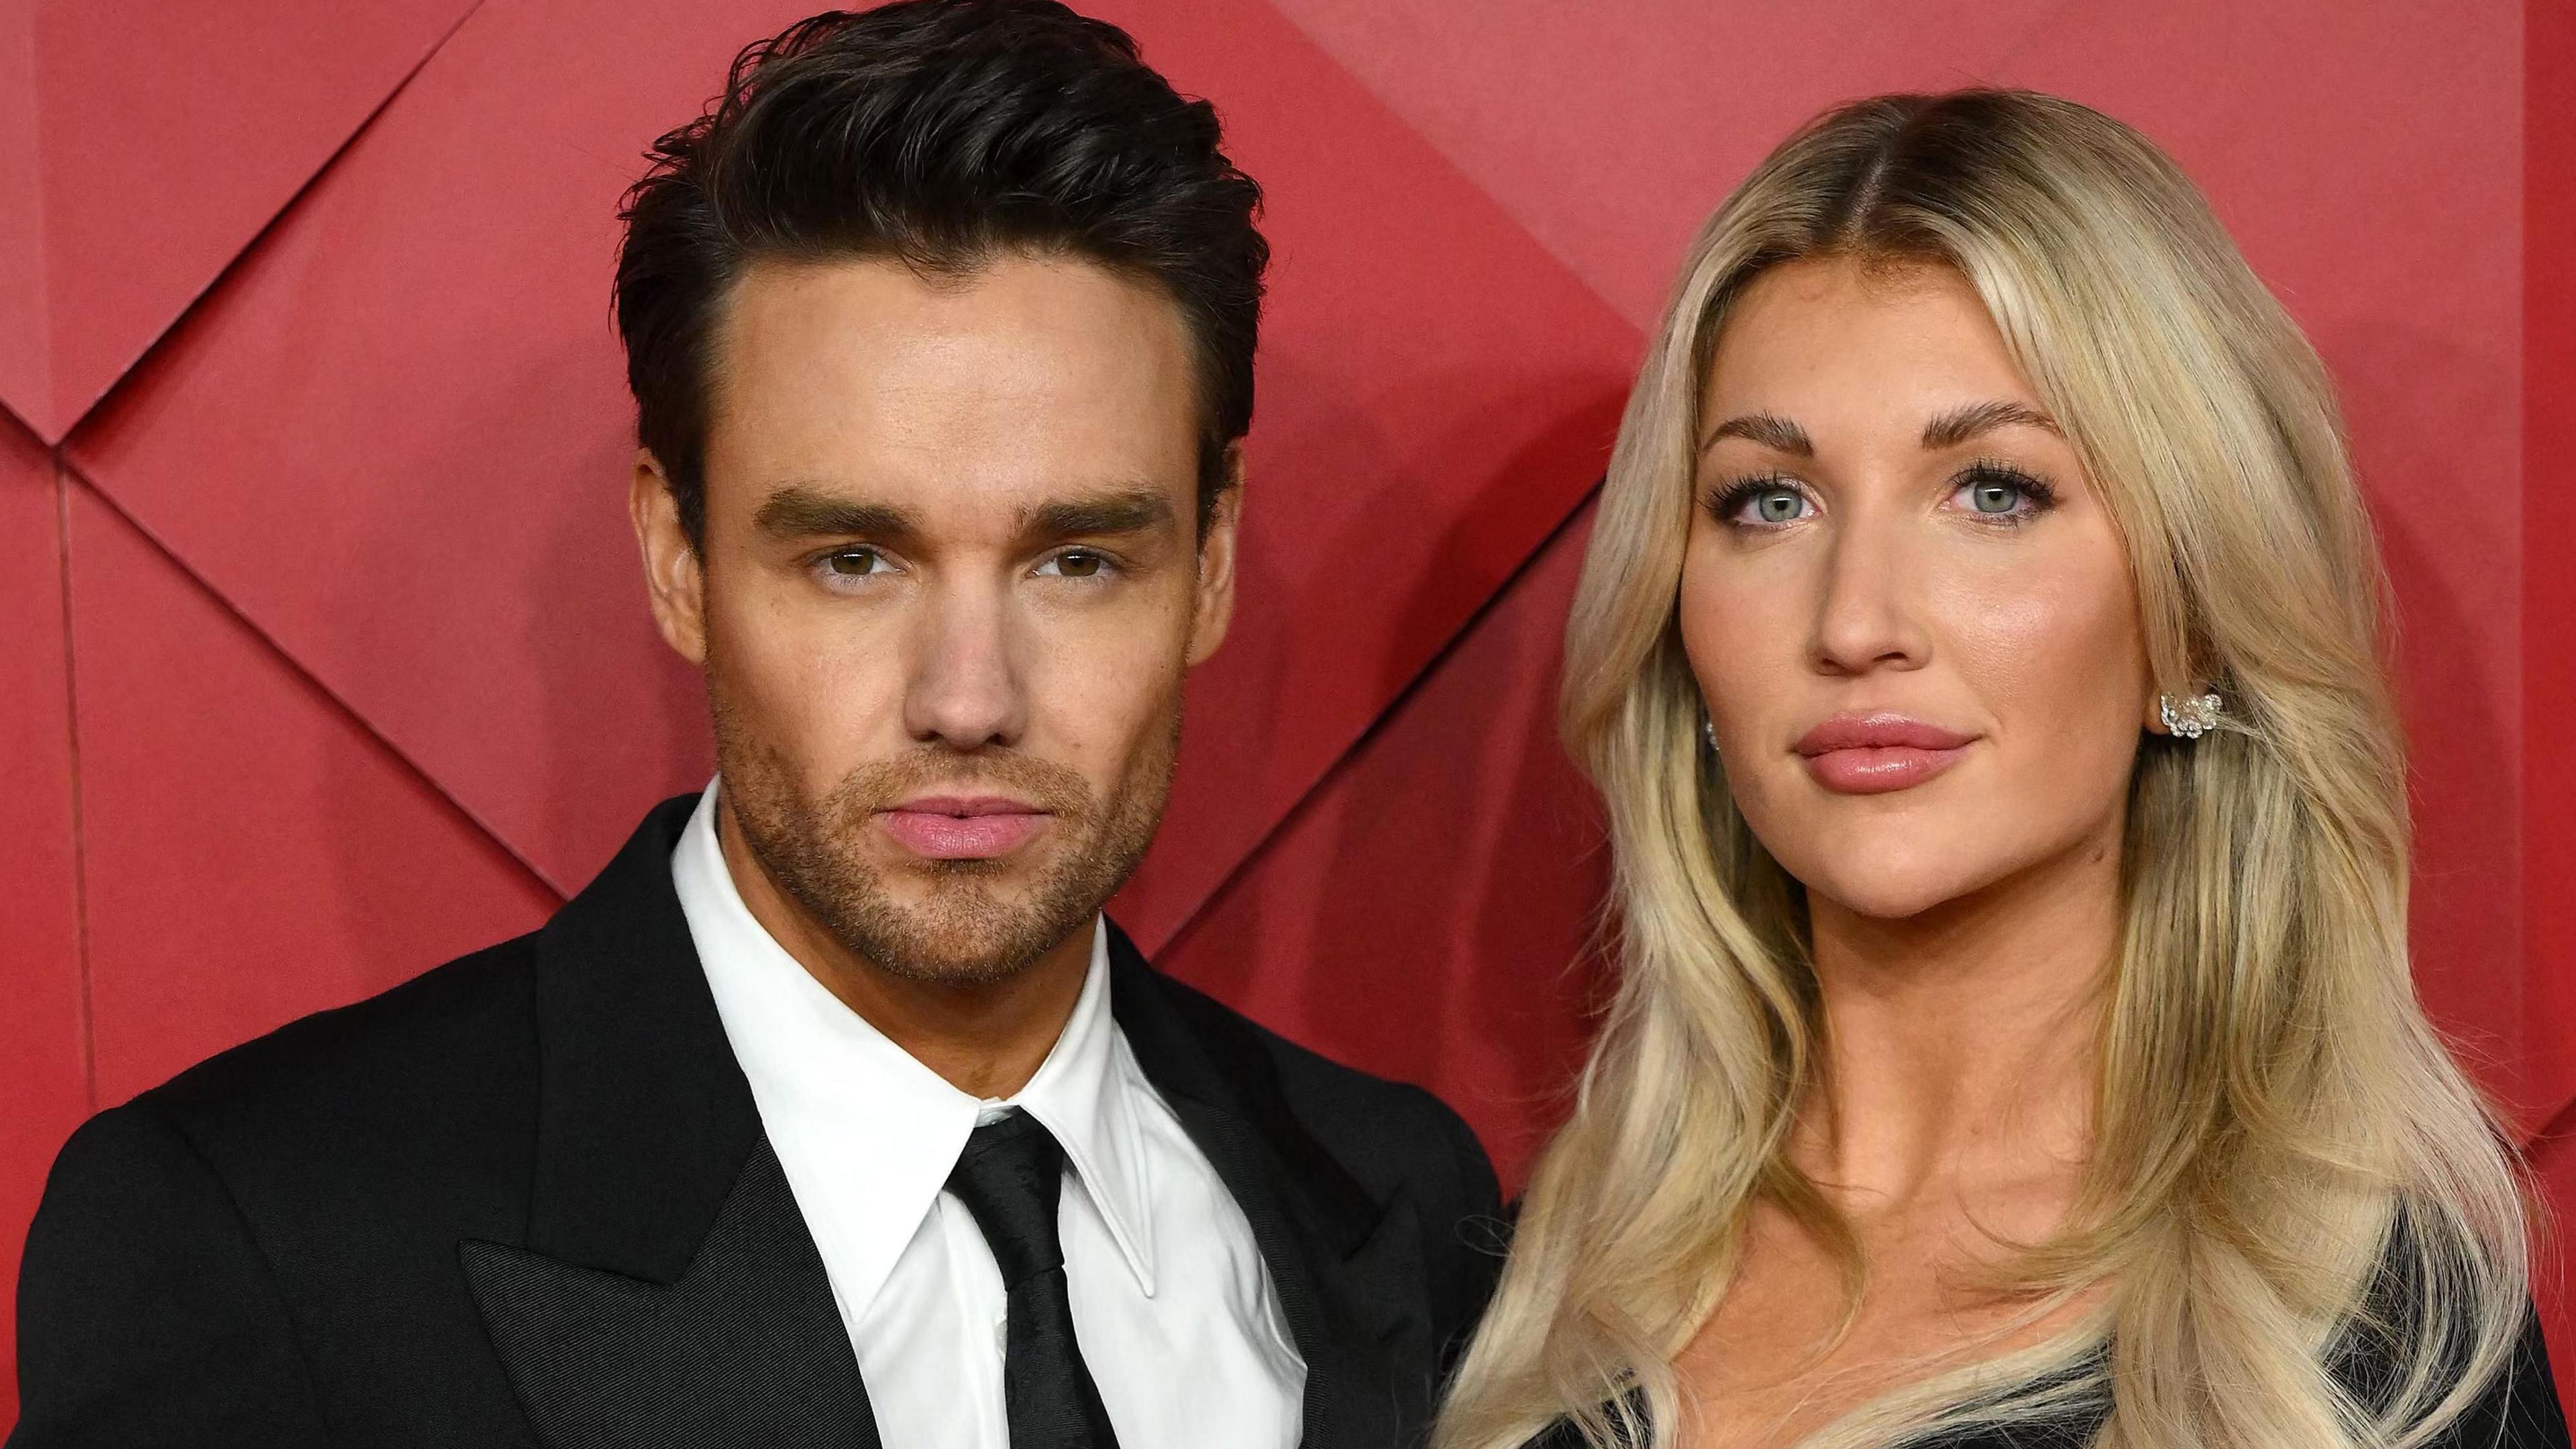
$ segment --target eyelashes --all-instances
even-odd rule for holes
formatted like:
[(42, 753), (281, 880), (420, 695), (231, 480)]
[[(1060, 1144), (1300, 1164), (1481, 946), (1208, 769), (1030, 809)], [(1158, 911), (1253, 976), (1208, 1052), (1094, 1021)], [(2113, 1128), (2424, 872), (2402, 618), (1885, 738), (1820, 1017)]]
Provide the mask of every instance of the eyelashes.
[[(1970, 493), (1973, 503), (1982, 490), (1998, 490), (2017, 495), (2029, 505), (2021, 516), (2033, 517), (2054, 507), (2059, 500), (2054, 486), (2037, 475), (2016, 465), (1999, 460), (1978, 459), (1953, 479), (1953, 494)], [(1976, 511), (1991, 517), (2002, 516), (1975, 503)]]
[(1744, 476), (1722, 484), (1710, 491), (1705, 501), (1706, 508), (1717, 521), (1723, 523), (1744, 522), (1738, 516), (1758, 495), (1774, 493), (1806, 496), (1806, 486), (1789, 475), (1777, 471)]
[[(2014, 463), (1982, 457), (1950, 476), (1943, 500), (1958, 500), (1960, 508), (1983, 526), (2019, 527), (2055, 507), (2060, 499), (2055, 487), (2044, 478)], [(1814, 491), (1806, 482), (1788, 473), (1772, 470), (1738, 477), (1710, 489), (1703, 503), (1716, 522), (1748, 531), (1773, 531), (1804, 519), (1818, 511)]]

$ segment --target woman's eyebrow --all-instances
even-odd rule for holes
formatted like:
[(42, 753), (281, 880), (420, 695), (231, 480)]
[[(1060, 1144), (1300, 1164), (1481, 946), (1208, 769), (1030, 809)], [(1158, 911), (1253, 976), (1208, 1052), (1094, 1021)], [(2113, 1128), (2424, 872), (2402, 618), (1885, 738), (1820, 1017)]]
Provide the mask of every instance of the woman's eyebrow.
[(2026, 404), (1997, 400), (1963, 405), (1937, 416), (1925, 425), (1921, 440), (1922, 448), (1935, 451), (1952, 448), (1992, 430), (2015, 426), (2037, 427), (2053, 434), (2062, 432), (2052, 418)]
[(1731, 437), (1741, 438), (1773, 450), (1801, 457), (1813, 457), (1815, 449), (1812, 440), (1802, 427), (1791, 419), (1766, 412), (1737, 416), (1710, 430), (1699, 446), (1702, 453), (1721, 439)]

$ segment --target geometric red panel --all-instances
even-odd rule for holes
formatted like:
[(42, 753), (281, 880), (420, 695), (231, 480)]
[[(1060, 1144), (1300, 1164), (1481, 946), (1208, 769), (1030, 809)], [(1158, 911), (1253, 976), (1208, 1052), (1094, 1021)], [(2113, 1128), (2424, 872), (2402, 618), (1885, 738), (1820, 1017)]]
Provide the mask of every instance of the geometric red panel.
[(1595, 798), (1557, 742), (1553, 711), (1563, 626), (1588, 532), (1589, 510), (1560, 532), (1162, 954), (1158, 963), (1310, 1047), (1431, 1088), (1467, 1117), (1493, 1154), (1508, 1192), (1516, 1191), (1529, 1157), (1563, 1114), (1566, 1088), (1588, 1042), (1587, 1008), (1600, 985), (1587, 951), (1608, 862)]
[(1631, 326), (1331, 57), (1268, 7), (1115, 0), (1097, 12), (1127, 27), (1181, 91), (1217, 97), (1232, 153), (1265, 187), (1264, 222), (1276, 256), (1263, 332), (1260, 412), (1249, 440), (1240, 608), (1225, 648), (1191, 680), (1189, 733), (1160, 842), (1118, 904), (1148, 950), (1188, 917), (1568, 516), (1600, 476), (1643, 341)]
[(540, 925), (558, 899), (110, 508), (78, 484), (71, 491), (72, 592), (87, 859), (89, 942), (99, 1101), (115, 1104), (204, 1057), (307, 1013), (375, 993), (448, 958)]
[(58, 439), (217, 275), (465, 13), (472, 0), (262, 0), (258, 3), (174, 4), (164, 0), (13, 0), (0, 6), (0, 399), (48, 439)]
[[(2521, 622), (2524, 740), (2522, 808), (2527, 929), (2523, 1002), (2533, 1056), (2559, 1070), (2556, 1085), (2564, 1086), (2576, 1061), (2576, 753), (2563, 740), (2576, 713), (2576, 487), (2576, 358), (2576, 6), (2537, 3), (2526, 10), (2524, 143), (2522, 493), (2525, 503)], [(2564, 1107), (2533, 1155), (2557, 1209), (2551, 1250), (2543, 1259), (2543, 1305), (2562, 1396), (2576, 1402), (2576, 1326), (2566, 1276), (2576, 1198), (2576, 1115)]]
[(48, 303), (42, 258), (44, 249), (40, 154), (36, 144), (38, 107), (34, 79), (34, 0), (0, 0), (0, 404), (32, 429), (51, 416)]
[[(1949, 87), (1989, 74), (1997, 61), (2028, 43), (2037, 24), (2069, 25), (2069, 7), (2047, 0), (1828, 0), (1810, 4), (1710, 7), (1705, 0), (1623, 0), (1613, 9), (1542, 0), (1272, 0), (1275, 8), (1313, 38), (1642, 331), (1657, 321), (1688, 241), (1708, 213), (1794, 125), (1828, 104), (1881, 91)], [(2113, 14), (2147, 7), (2099, 7)]]
[[(2351, 5), (2332, 0), (2164, 0), (2152, 5), (2069, 6), (2044, 0), (1855, 0), (1728, 8), (1719, 24), (1702, 0), (1628, 0), (1610, 9), (1540, 0), (1276, 0), (1274, 4), (1640, 329), (1656, 320), (1687, 241), (1710, 211), (1791, 128), (1831, 104), (1869, 94), (1987, 84), (2036, 86), (2110, 111), (2164, 145), (2212, 196), (2238, 240), (2311, 328), (2363, 324), (2430, 329), (2446, 339), (2498, 321), (2511, 304), (2523, 5), (2501, 0), (2427, 6)], [(2444, 303), (2465, 292), (2489, 299), (2456, 323), (2403, 288), (2428, 279)], [(2480, 350), (2488, 358), (2510, 354), (2511, 331)], [(2449, 259), (2447, 279), (2423, 275), (2436, 259)]]
[[(8, 768), (0, 796), (0, 1279), (0, 1295), (13, 1289), (17, 1246), (33, 1212), (51, 1158), (91, 1105), (84, 1054), (71, 720), (62, 600), (60, 511), (53, 465), (27, 433), (0, 416), (0, 621), (0, 759)], [(14, 1314), (0, 1317), (0, 1422), (14, 1417)]]
[(2531, 5), (2526, 33), (2525, 222), (2523, 268), (2526, 291), (2522, 417), (2525, 517), (2522, 622), (2524, 879), (2529, 927), (2525, 1005), (2538, 1055), (2576, 1076), (2576, 751), (2566, 740), (2576, 715), (2576, 405), (2576, 216), (2576, 6)]

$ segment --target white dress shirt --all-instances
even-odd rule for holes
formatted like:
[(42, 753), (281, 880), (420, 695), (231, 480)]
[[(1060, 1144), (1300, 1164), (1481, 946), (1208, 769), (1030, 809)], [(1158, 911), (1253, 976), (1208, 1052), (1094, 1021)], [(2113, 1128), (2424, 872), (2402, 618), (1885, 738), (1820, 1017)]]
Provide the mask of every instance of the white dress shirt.
[(1060, 1141), (1068, 1163), (1059, 1219), (1075, 1333), (1123, 1449), (1288, 1449), (1300, 1440), (1304, 1375), (1248, 1222), (1216, 1173), (1140, 1070), (1110, 1010), (1106, 925), (1095, 925), (1091, 966), (1070, 1021), (1033, 1079), (1007, 1101), (977, 1100), (923, 1066), (820, 985), (752, 916), (735, 886), (714, 831), (716, 787), (710, 784), (673, 854), (673, 880), (730, 1045), (746, 1075), (763, 1125), (822, 1259), (888, 1449), (1008, 1449), (1003, 1372), (1007, 1297), (994, 1259), (970, 1213), (942, 1188), (975, 1125), (1011, 1106), (1030, 1112)]

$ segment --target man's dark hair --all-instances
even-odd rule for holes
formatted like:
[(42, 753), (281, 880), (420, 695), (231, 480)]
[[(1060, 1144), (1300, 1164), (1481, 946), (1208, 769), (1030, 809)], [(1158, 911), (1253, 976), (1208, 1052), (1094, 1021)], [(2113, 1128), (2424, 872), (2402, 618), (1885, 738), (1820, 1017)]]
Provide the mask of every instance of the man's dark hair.
[(963, 276), (1010, 251), (1077, 256), (1158, 287), (1177, 305), (1194, 343), (1199, 408), (1200, 527), (1230, 478), (1229, 450), (1248, 430), (1266, 243), (1254, 226), (1260, 189), (1221, 152), (1219, 118), (1205, 100), (1186, 100), (1143, 61), (1127, 33), (1048, 0), (903, 0), (864, 12), (818, 14), (739, 54), (724, 93), (702, 117), (654, 142), (649, 171), (626, 195), (615, 299), (643, 445), (661, 462), (690, 542), (704, 549), (704, 457), (717, 307), (745, 266), (759, 259), (897, 258), (924, 275)]

